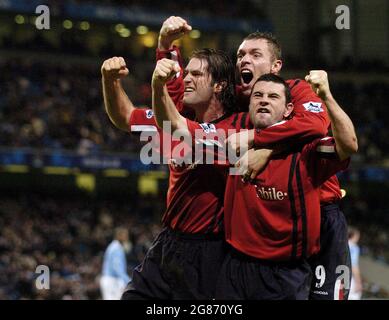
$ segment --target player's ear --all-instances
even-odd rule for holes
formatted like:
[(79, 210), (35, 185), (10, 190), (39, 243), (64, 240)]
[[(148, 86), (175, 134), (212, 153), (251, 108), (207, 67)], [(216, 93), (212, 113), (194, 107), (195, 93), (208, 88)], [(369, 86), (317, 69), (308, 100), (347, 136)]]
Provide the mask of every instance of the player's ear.
[(223, 91), (226, 87), (227, 86), (227, 82), (225, 81), (220, 81), (222, 82), (215, 83), (214, 86), (214, 91), (215, 93), (219, 93)]
[(285, 120), (286, 119), (292, 114), (292, 113), (294, 109), (294, 107), (293, 103), (289, 103), (285, 105), (287, 106), (286, 107), (283, 115)]
[(281, 59), (280, 61), (279, 59), (274, 61), (271, 67), (271, 73), (276, 74), (278, 74), (279, 73), (281, 69), (283, 64)]

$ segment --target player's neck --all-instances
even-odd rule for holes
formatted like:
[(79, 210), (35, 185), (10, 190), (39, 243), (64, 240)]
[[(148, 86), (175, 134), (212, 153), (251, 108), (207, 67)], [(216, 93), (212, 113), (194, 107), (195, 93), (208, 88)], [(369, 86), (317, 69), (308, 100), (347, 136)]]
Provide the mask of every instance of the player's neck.
[(215, 99), (214, 101), (214, 98), (206, 108), (196, 108), (196, 117), (197, 121), (202, 122), (211, 122), (220, 118), (225, 114), (225, 111), (223, 106), (219, 101)]

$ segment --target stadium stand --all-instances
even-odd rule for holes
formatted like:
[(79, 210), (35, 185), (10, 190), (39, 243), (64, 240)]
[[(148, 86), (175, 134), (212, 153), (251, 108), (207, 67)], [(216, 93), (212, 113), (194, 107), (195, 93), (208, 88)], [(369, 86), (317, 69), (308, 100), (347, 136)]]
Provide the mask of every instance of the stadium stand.
[[(44, 35), (33, 28), (27, 32), (24, 28), (27, 23), (15, 25), (15, 13), (0, 11), (1, 19), (5, 26), (0, 33), (0, 150), (13, 151), (28, 147), (38, 153), (43, 150), (50, 152), (66, 150), (80, 155), (126, 154), (138, 157), (139, 137), (122, 132), (113, 127), (104, 111), (100, 83), (100, 66), (103, 60), (114, 55), (125, 56), (131, 75), (123, 82), (126, 90), (136, 106), (149, 106), (151, 98), (149, 82), (154, 65), (154, 46), (144, 46), (134, 31), (137, 24), (130, 25), (134, 38), (121, 38), (110, 30), (118, 21), (93, 21), (104, 41), (93, 41), (93, 36), (83, 34), (77, 29), (65, 30), (60, 19), (53, 19), (54, 30)], [(0, 299), (100, 299), (98, 278), (101, 271), (102, 255), (112, 236), (113, 228), (120, 225), (129, 228), (132, 247), (128, 254), (129, 271), (140, 262), (160, 228), (160, 218), (164, 208), (166, 188), (161, 188), (153, 195), (138, 193), (129, 197), (100, 197), (93, 193), (88, 195), (56, 191), (50, 193), (38, 192), (23, 181), (5, 184), (5, 172), (0, 162)], [(341, 176), (341, 184), (347, 191), (347, 195), (342, 201), (342, 207), (349, 223), (361, 229), (361, 253), (384, 265), (389, 264), (389, 220), (387, 198), (389, 187), (385, 173), (389, 165), (389, 107), (389, 82), (385, 75), (389, 66), (378, 59), (345, 59), (336, 64), (324, 59), (314, 65), (297, 56), (287, 54), (285, 69), (292, 68), (301, 76), (312, 66), (329, 70), (333, 94), (349, 115), (355, 124), (359, 141), (359, 152), (353, 159), (350, 173)], [(267, 16), (260, 7), (261, 1), (244, 0), (239, 7), (229, 6), (218, 0), (170, 1), (164, 2), (171, 12), (208, 18), (216, 11), (221, 18), (235, 19), (243, 17), (267, 20)], [(98, 4), (135, 9), (148, 13), (154, 10), (155, 0), (102, 0)], [(51, 265), (51, 290), (35, 290), (35, 267), (40, 264)], [(199, 42), (187, 43), (191, 47), (201, 45), (216, 45), (234, 54), (234, 50), (224, 35), (208, 33)], [(364, 298), (389, 298), (388, 290), (377, 283), (365, 281), (364, 286)], [(61, 19), (65, 4), (96, 4), (96, 1), (82, 0), (65, 1), (51, 0), (45, 1)], [(129, 177), (130, 188), (137, 189), (139, 185), (138, 177)], [(145, 182), (146, 189), (155, 187)], [(0, 153), (0, 161), (8, 159)], [(152, 32), (158, 32), (158, 27), (153, 27)], [(87, 172), (98, 175), (100, 171)]]

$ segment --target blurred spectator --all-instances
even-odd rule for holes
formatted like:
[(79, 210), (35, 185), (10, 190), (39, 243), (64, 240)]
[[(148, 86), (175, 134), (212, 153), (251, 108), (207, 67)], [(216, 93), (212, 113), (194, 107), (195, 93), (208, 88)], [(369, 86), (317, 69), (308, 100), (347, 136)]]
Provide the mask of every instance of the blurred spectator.
[(348, 232), (349, 244), (351, 259), (352, 272), (351, 283), (350, 287), (349, 300), (360, 300), (362, 296), (363, 287), (361, 274), (359, 266), (359, 262), (360, 250), (358, 243), (360, 238), (360, 231), (355, 228), (350, 226)]
[(120, 300), (120, 299), (125, 287), (130, 280), (130, 278), (127, 273), (127, 269), (126, 252), (131, 251), (131, 244), (129, 241), (128, 230), (119, 226), (114, 232), (114, 240), (109, 245), (105, 252), (102, 272), (102, 276), (100, 280), (100, 284), (103, 300)]
[[(131, 200), (131, 204), (95, 199), (92, 204), (89, 200), (82, 197), (72, 196), (59, 196), (51, 197), (31, 192), (27, 195), (0, 195), (0, 298), (5, 299), (101, 299), (99, 278), (102, 268), (104, 250), (112, 238), (112, 231), (116, 226), (121, 226), (129, 231), (133, 248), (127, 256), (127, 273), (131, 276), (133, 268), (141, 262), (149, 246), (152, 242), (156, 231), (160, 231), (160, 222), (152, 219), (153, 212), (149, 212), (149, 216), (144, 212), (138, 211), (143, 202), (150, 202), (149, 198), (138, 197)], [(36, 277), (35, 270), (38, 265), (47, 265), (50, 270), (50, 290), (38, 290), (35, 286)], [(165, 203), (165, 198), (154, 198), (153, 203)]]

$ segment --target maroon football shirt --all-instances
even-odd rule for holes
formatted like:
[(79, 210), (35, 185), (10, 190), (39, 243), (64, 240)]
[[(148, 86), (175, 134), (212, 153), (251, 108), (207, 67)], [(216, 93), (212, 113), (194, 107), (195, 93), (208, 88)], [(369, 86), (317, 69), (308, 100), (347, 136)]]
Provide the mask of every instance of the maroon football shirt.
[[(147, 131), (159, 134), (160, 140), (160, 146), (156, 147), (164, 156), (170, 159), (169, 169), (170, 173), (169, 178), (169, 186), (167, 194), (167, 208), (162, 218), (163, 225), (182, 232), (189, 233), (219, 233), (224, 231), (223, 209), (224, 203), (224, 196), (229, 167), (227, 163), (221, 164), (197, 164), (195, 161), (190, 164), (175, 165), (174, 163), (181, 160), (174, 157), (174, 149), (179, 143), (172, 141), (168, 150), (162, 148), (164, 139), (171, 139), (171, 137), (156, 126), (154, 116), (150, 109), (135, 109), (132, 114), (129, 123), (129, 128), (132, 132)], [(243, 123), (241, 117), (245, 114), (239, 114), (230, 116), (227, 115), (207, 125), (211, 127), (215, 125), (227, 131)], [(213, 153), (213, 146), (209, 139), (200, 139), (192, 142), (208, 145), (211, 143), (211, 153)], [(203, 129), (198, 123), (194, 122), (197, 128)], [(186, 152), (192, 152), (194, 148), (188, 148)], [(208, 151), (204, 147), (203, 151)]]
[(236, 249), (250, 256), (261, 259), (280, 261), (287, 261), (309, 256), (320, 251), (320, 185), (337, 172), (344, 169), (348, 166), (349, 160), (340, 162), (336, 153), (334, 139), (327, 137), (322, 139), (318, 139), (304, 146), (301, 151), (290, 154), (280, 155), (269, 162), (265, 170), (258, 175), (253, 183), (243, 183), (240, 176), (229, 176), (226, 189), (225, 204), (225, 229), (227, 241)]

